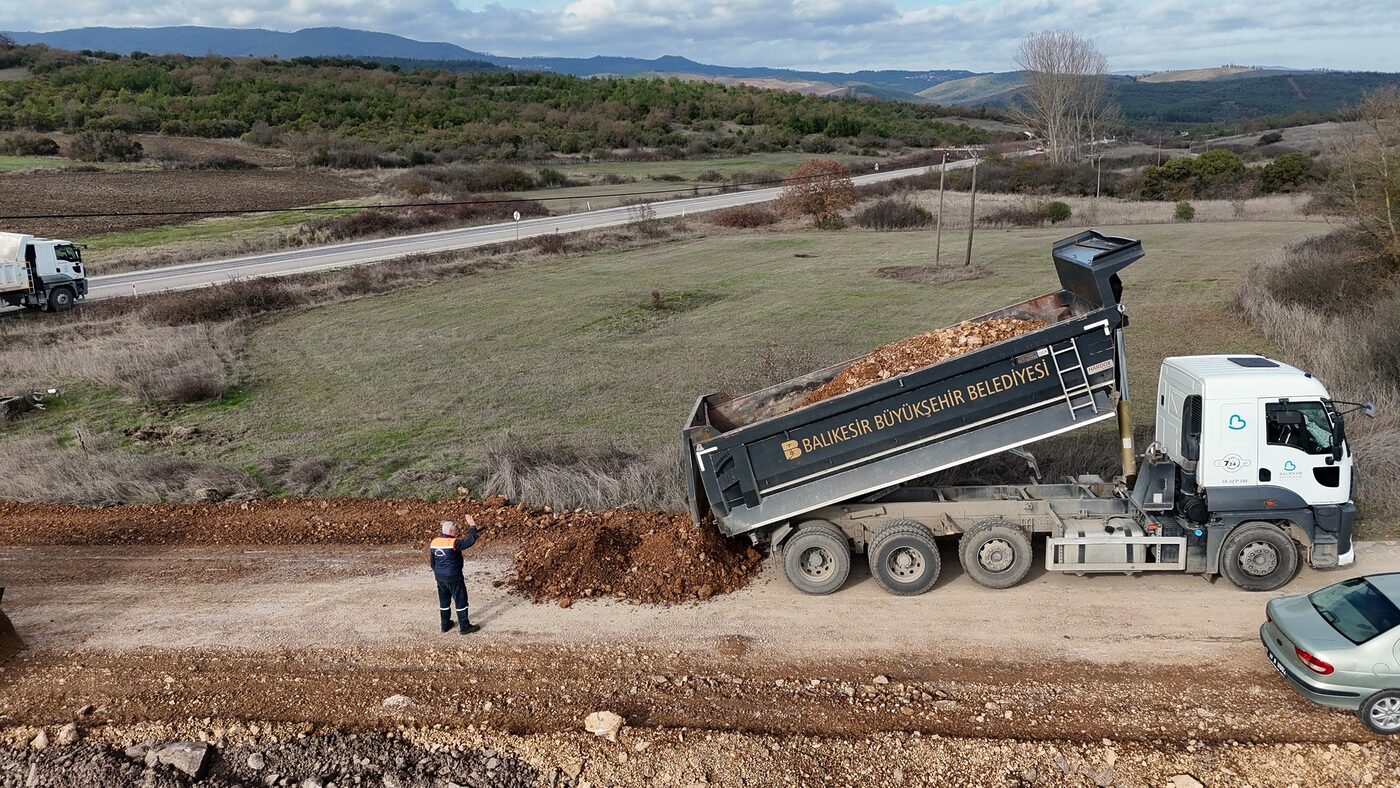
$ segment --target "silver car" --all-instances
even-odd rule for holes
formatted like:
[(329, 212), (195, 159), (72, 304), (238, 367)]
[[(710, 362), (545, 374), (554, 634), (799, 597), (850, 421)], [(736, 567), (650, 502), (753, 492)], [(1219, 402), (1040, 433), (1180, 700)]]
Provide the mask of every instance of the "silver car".
[(1267, 606), (1267, 620), (1259, 632), (1271, 663), (1299, 693), (1319, 704), (1353, 711), (1374, 732), (1386, 735), (1400, 733), (1400, 572), (1351, 578), (1306, 595), (1285, 596), (1271, 600)]

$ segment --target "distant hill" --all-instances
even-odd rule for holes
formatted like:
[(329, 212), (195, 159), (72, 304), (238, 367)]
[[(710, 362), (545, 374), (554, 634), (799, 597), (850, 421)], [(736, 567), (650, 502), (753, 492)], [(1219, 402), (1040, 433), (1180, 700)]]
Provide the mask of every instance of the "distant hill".
[[(1306, 114), (1327, 115), (1356, 102), (1366, 93), (1384, 84), (1400, 84), (1400, 74), (1245, 68), (1217, 68), (1158, 73), (1144, 77), (1110, 75), (1110, 92), (1120, 105), (1125, 119), (1136, 124), (1201, 124)], [(1007, 72), (973, 76), (945, 82), (920, 92), (920, 97), (940, 104), (1001, 108), (1011, 105), (1026, 85), (1025, 72)]]
[(22, 44), (40, 43), (66, 50), (101, 50), (127, 54), (134, 51), (162, 54), (290, 57), (309, 56), (346, 56), (400, 58), (422, 60), (485, 60), (485, 54), (447, 43), (418, 41), (390, 34), (333, 27), (304, 29), (289, 33), (262, 29), (234, 29), (191, 26), (136, 28), (88, 27), (49, 32), (9, 32), (16, 42)]
[(970, 76), (975, 72), (963, 70), (870, 70), (854, 72), (820, 72), (760, 67), (737, 67), (707, 64), (672, 55), (652, 59), (606, 56), (583, 58), (553, 57), (504, 57), (441, 42), (422, 42), (396, 35), (334, 27), (310, 28), (289, 33), (268, 30), (185, 26), (149, 28), (90, 27), (48, 32), (9, 32), (19, 44), (40, 43), (67, 50), (102, 50), (126, 54), (136, 50), (156, 54), (299, 57), (304, 56), (334, 56), (439, 62), (449, 69), (451, 60), (480, 61), (511, 69), (552, 72), (578, 76), (666, 76), (716, 78), (726, 81), (821, 95), (863, 96), (918, 101), (917, 93), (947, 80)]
[(934, 103), (972, 106), (999, 106), (1007, 104), (1026, 84), (1025, 72), (1013, 72), (980, 74), (947, 81), (918, 92), (919, 96)]

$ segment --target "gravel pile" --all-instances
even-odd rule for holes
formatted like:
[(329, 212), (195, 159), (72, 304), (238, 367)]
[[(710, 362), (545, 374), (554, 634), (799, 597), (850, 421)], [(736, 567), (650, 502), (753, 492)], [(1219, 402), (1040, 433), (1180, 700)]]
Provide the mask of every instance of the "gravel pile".
[(579, 598), (606, 597), (635, 602), (667, 604), (705, 599), (742, 588), (761, 567), (763, 557), (750, 546), (723, 539), (711, 525), (696, 528), (687, 516), (644, 512), (613, 511), (584, 516), (580, 513), (558, 519), (554, 525), (525, 540), (515, 558), (515, 575), (509, 583), (515, 590), (537, 601), (554, 600), (566, 608)]
[(850, 365), (829, 382), (809, 394), (803, 404), (808, 405), (847, 393), (886, 379), (891, 378), (1045, 327), (1045, 322), (1012, 318), (999, 318), (978, 322), (967, 322), (897, 341), (880, 347)]

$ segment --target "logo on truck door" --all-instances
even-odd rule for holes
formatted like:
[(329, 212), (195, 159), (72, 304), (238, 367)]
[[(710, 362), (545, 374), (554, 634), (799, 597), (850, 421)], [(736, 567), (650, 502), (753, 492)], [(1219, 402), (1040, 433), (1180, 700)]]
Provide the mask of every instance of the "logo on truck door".
[(1228, 422), (1228, 429), (1235, 431), (1239, 431), (1245, 429), (1247, 423), (1243, 417), (1237, 414), (1230, 415)]
[(803, 452), (799, 442), (795, 440), (787, 440), (780, 445), (786, 459), (791, 460), (799, 458)]

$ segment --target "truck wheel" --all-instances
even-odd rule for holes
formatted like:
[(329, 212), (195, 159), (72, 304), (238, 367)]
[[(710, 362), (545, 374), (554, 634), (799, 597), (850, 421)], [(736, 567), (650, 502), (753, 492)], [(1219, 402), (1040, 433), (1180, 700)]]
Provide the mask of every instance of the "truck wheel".
[(1275, 525), (1268, 523), (1256, 522), (1241, 524), (1225, 539), (1220, 556), (1221, 572), (1238, 588), (1248, 591), (1270, 591), (1280, 588), (1292, 579), (1298, 567), (1299, 557), (1296, 545), (1290, 537)]
[(897, 520), (881, 528), (867, 546), (866, 551), (871, 573), (878, 584), (888, 593), (899, 596), (912, 596), (924, 593), (933, 587), (940, 573), (941, 561), (936, 543), (930, 531), (923, 525), (911, 520)]
[(813, 595), (825, 595), (838, 590), (848, 577), (851, 564), (851, 553), (849, 543), (844, 533), (834, 525), (825, 521), (809, 521), (800, 525), (795, 533), (782, 544), (781, 552), (785, 574), (790, 583), (800, 591)]
[(1032, 558), (1032, 546), (1030, 538), (1023, 529), (1003, 520), (989, 520), (978, 524), (963, 534), (959, 543), (960, 562), (966, 573), (983, 586), (998, 589), (1010, 588), (1022, 580), (1030, 569)]
[(73, 306), (75, 298), (75, 294), (72, 288), (65, 286), (61, 286), (51, 291), (48, 296), (48, 310), (52, 312), (61, 312), (66, 311)]
[(1394, 735), (1400, 732), (1400, 690), (1386, 690), (1368, 697), (1356, 712), (1358, 717), (1366, 727), (1377, 734), (1386, 735)]

